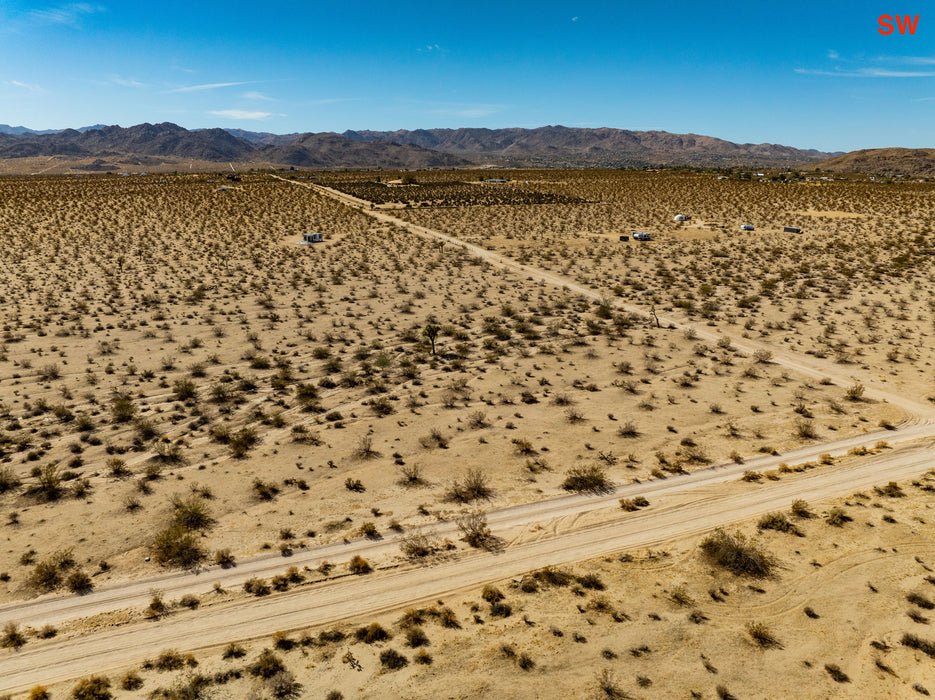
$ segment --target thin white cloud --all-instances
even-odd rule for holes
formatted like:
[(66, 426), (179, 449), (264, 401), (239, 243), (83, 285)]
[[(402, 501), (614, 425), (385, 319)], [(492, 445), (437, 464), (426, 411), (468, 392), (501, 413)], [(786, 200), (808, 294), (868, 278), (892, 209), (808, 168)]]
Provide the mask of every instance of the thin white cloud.
[(182, 93), (202, 91), (249, 84), (255, 81), (241, 81), (239, 82), (233, 82), (206, 84), (187, 86), (185, 86), (166, 91), (172, 93)]
[(836, 51), (832, 49), (828, 51), (827, 56), (829, 59), (836, 60), (840, 58), (840, 56), (837, 51)]
[(904, 57), (888, 57), (888, 60), (890, 60), (908, 65), (935, 65), (935, 57), (902, 56)]
[(248, 91), (240, 96), (244, 99), (250, 100), (269, 101), (275, 101), (274, 99), (260, 92), (256, 91)]
[(849, 71), (832, 71), (797, 68), (793, 70), (798, 74), (843, 77), (868, 78), (918, 78), (935, 77), (935, 72), (931, 71), (902, 71), (877, 68), (861, 68)]
[(35, 9), (27, 13), (27, 17), (34, 22), (41, 24), (54, 24), (75, 26), (81, 17), (105, 11), (105, 7), (88, 3), (74, 3), (47, 9)]
[(579, 18), (578, 16), (575, 16), (571, 18), (572, 23), (573, 22), (577, 22)]
[(432, 45), (427, 45), (423, 48), (416, 48), (417, 52), (421, 52), (425, 53), (434, 52), (443, 53), (446, 51), (437, 44), (430, 44)]
[(41, 85), (26, 83), (16, 80), (11, 80), (9, 81), (3, 81), (3, 84), (26, 90), (29, 92), (36, 94), (43, 94), (47, 92)]
[(129, 79), (117, 75), (111, 77), (110, 82), (116, 85), (127, 87), (145, 87), (145, 84), (131, 78)]
[(262, 121), (274, 116), (287, 116), (280, 114), (274, 114), (269, 112), (240, 110), (236, 109), (224, 110), (210, 111), (210, 115), (218, 116), (229, 119), (240, 120), (249, 120)]

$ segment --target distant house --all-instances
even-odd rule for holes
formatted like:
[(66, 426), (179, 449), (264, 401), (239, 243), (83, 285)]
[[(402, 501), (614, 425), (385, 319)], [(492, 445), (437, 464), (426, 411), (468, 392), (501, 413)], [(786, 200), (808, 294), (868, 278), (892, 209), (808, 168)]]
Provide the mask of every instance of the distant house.
[(312, 233), (307, 233), (303, 234), (303, 240), (295, 244), (297, 245), (305, 245), (323, 242), (323, 233), (319, 232)]
[(507, 181), (506, 179), (502, 178), (492, 178), (484, 180), (487, 183), (506, 183)]
[(749, 224), (745, 224), (740, 226), (740, 229), (744, 231), (752, 231), (754, 230), (754, 226)]
[(675, 215), (673, 220), (677, 222), (683, 222), (689, 220), (690, 217), (688, 217), (682, 214), (678, 214), (676, 215)]
[(632, 235), (634, 240), (647, 241), (652, 240), (652, 234), (649, 232), (634, 231)]
[(797, 227), (785, 226), (783, 229), (784, 232), (796, 233), (800, 233), (801, 229)]

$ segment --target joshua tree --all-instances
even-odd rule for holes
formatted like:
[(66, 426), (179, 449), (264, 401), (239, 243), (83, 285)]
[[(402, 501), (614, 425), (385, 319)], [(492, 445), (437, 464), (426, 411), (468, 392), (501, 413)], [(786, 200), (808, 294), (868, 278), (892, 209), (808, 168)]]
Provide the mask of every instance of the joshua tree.
[(422, 332), (424, 336), (428, 338), (432, 346), (432, 354), (436, 355), (436, 339), (440, 331), (440, 327), (430, 323), (425, 326)]

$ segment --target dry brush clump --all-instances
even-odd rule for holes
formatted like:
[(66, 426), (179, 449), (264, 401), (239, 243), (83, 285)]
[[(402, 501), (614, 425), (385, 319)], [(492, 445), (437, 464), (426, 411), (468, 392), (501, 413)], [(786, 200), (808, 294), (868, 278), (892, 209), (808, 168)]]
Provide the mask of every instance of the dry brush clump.
[(769, 577), (778, 563), (774, 557), (759, 546), (749, 541), (746, 536), (739, 532), (730, 533), (723, 530), (718, 530), (703, 539), (700, 544), (701, 553), (707, 561), (740, 576), (747, 576), (755, 578), (762, 578)]

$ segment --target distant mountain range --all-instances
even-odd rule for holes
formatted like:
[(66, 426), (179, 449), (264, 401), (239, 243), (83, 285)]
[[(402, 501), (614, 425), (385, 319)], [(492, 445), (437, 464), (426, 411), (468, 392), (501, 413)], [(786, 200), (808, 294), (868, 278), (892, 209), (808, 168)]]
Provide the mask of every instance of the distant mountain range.
[(822, 169), (840, 172), (856, 172), (886, 175), (905, 175), (921, 177), (935, 177), (935, 149), (882, 148), (859, 150), (837, 156), (817, 164)]
[(590, 129), (549, 126), (532, 129), (443, 129), (290, 134), (283, 135), (221, 128), (188, 130), (171, 123), (143, 124), (130, 127), (100, 126), (40, 132), (22, 127), (0, 126), (0, 159), (54, 156), (97, 160), (92, 169), (113, 169), (111, 162), (158, 165), (162, 159), (269, 164), (307, 168), (418, 168), (493, 165), (564, 167), (604, 167), (669, 165), (780, 167), (804, 166), (837, 155), (774, 144), (738, 144), (709, 136), (651, 131), (633, 131), (608, 128)]
[(302, 134), (283, 145), (277, 145), (275, 138), (269, 145), (251, 141), (219, 128), (190, 131), (172, 123), (150, 124), (146, 123), (127, 128), (112, 126), (83, 131), (69, 129), (47, 134), (0, 134), (0, 158), (7, 159), (46, 156), (64, 156), (73, 158), (98, 159), (90, 170), (112, 169), (105, 161), (154, 166), (166, 159), (217, 162), (244, 162), (313, 168), (362, 167), (405, 168), (455, 167), (469, 164), (465, 159), (415, 146), (390, 143), (366, 143), (356, 142), (336, 134)]
[(471, 128), (381, 132), (371, 131), (346, 131), (343, 135), (351, 139), (365, 142), (384, 141), (415, 145), (434, 150), (469, 157), (478, 155), (515, 161), (565, 160), (583, 165), (612, 165), (619, 161), (632, 161), (639, 164), (660, 164), (727, 165), (758, 164), (808, 163), (835, 155), (812, 150), (803, 150), (775, 144), (738, 144), (712, 137), (693, 134), (676, 134), (660, 131), (633, 131), (610, 128), (571, 128), (560, 126), (547, 126), (538, 128), (475, 129)]
[[(43, 135), (59, 133), (66, 130), (63, 129), (53, 130), (35, 130), (20, 126), (12, 126), (4, 124), (0, 124), (0, 134), (21, 135)], [(103, 128), (107, 125), (100, 124), (90, 126), (75, 129), (80, 132)]]

